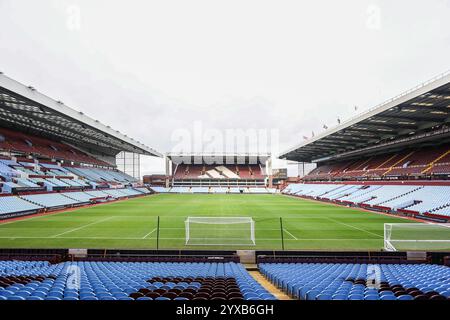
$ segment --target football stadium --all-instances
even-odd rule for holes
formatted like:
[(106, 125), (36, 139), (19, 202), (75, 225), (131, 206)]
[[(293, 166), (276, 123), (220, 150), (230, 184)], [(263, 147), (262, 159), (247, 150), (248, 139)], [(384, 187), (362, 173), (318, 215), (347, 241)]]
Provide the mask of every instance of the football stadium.
[[(300, 141), (278, 154), (266, 152), (209, 152), (158, 150), (104, 123), (0, 72), (0, 304), (14, 301), (130, 301), (200, 303), (266, 304), (276, 300), (367, 301), (450, 301), (450, 72), (446, 72), (367, 110)], [(164, 163), (163, 173), (143, 174), (143, 157)], [(275, 160), (303, 167), (303, 173), (289, 176), (286, 168), (274, 167)], [(159, 132), (152, 132), (155, 141), (161, 138)]]
[[(285, 152), (280, 157), (299, 162), (315, 162), (318, 166), (297, 182), (274, 180), (269, 154), (162, 154), (44, 95), (1, 74), (1, 174), (2, 180), (0, 238), (2, 261), (0, 299), (5, 300), (197, 300), (217, 299), (250, 300), (297, 299), (380, 300), (445, 299), (450, 296), (449, 275), (450, 227), (450, 161), (450, 134), (447, 126), (450, 91), (450, 75), (446, 74), (402, 95)], [(133, 172), (139, 172), (139, 154), (166, 158), (166, 175), (155, 184), (144, 184), (140, 178), (119, 170), (115, 156), (122, 153), (132, 154)], [(81, 287), (71, 290), (66, 282), (80, 269)], [(367, 284), (375, 269), (380, 273), (379, 287)], [(114, 281), (119, 273), (128, 280)], [(333, 278), (334, 274), (346, 275), (342, 278)]]

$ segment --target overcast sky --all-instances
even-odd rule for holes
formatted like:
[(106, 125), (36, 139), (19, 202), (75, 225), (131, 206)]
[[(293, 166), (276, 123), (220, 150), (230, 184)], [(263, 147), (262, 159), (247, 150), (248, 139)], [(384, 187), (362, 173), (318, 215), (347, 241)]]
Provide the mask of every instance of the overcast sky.
[[(272, 135), (274, 149), (283, 151), (302, 141), (302, 137), (321, 132), (324, 124), (330, 127), (336, 124), (338, 117), (344, 120), (355, 115), (354, 106), (361, 112), (450, 68), (450, 0), (397, 0), (373, 1), (357, 0), (327, 1), (201, 0), (161, 1), (137, 0), (0, 0), (0, 70), (7, 75), (44, 93), (162, 152), (172, 151), (177, 145), (180, 134), (193, 132), (196, 124), (206, 130), (215, 129), (222, 134), (228, 129), (259, 129)], [(146, 160), (142, 173), (163, 172), (162, 160)]]

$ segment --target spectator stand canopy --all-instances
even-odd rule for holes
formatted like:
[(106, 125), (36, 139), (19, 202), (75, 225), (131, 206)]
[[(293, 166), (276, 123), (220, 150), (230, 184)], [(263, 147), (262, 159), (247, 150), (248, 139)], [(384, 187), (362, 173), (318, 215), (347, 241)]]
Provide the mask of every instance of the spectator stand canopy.
[(181, 164), (200, 165), (205, 164), (209, 165), (218, 164), (240, 165), (253, 164), (257, 165), (260, 164), (265, 165), (270, 158), (270, 154), (266, 153), (198, 153), (167, 153), (167, 157), (172, 163), (177, 164)]
[(63, 102), (54, 100), (39, 92), (33, 87), (24, 85), (0, 73), (0, 126), (27, 133), (62, 142), (115, 166), (117, 155), (122, 152), (151, 156), (162, 157), (160, 153), (136, 140), (93, 119), (67, 106)]
[(330, 162), (399, 151), (409, 146), (421, 147), (442, 144), (450, 142), (450, 72), (446, 72), (375, 107), (362, 114), (357, 116), (306, 141), (282, 153), (280, 158), (294, 161), (312, 163)]
[(166, 156), (166, 176), (172, 177), (172, 186), (203, 186), (237, 187), (240, 186), (265, 186), (271, 176), (271, 165), (270, 154), (264, 153), (259, 154), (241, 153), (168, 153)]

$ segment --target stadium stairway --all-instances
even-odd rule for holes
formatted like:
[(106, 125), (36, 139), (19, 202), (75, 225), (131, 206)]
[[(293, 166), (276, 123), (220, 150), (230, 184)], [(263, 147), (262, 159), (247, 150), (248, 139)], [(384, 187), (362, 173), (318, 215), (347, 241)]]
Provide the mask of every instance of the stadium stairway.
[(31, 200), (21, 196), (16, 196), (19, 198), (22, 200), (23, 200), (31, 204), (38, 206), (42, 208), (46, 208), (45, 207), (36, 202), (32, 201)]
[(415, 151), (413, 151), (407, 154), (407, 155), (403, 157), (392, 165), (387, 171), (382, 174), (382, 176), (386, 176), (389, 173), (394, 170), (395, 167), (404, 161), (415, 153)]
[(388, 200), (382, 202), (377, 205), (382, 205), (384, 204), (392, 201), (406, 196), (407, 195), (417, 191), (424, 188), (423, 185), (405, 193), (402, 193)]
[(429, 171), (434, 167), (435, 163), (437, 163), (438, 162), (449, 154), (450, 154), (450, 150), (447, 150), (445, 153), (441, 154), (438, 158), (434, 159), (431, 163), (428, 164), (426, 169), (421, 172), (423, 174), (427, 173)]
[(394, 153), (396, 154), (394, 154), (390, 157), (375, 168), (372, 170), (376, 170), (383, 169), (385, 165), (391, 161), (396, 157), (397, 157), (398, 154)]
[(292, 298), (279, 289), (264, 277), (260, 272), (255, 270), (252, 271), (248, 270), (249, 274), (266, 290), (271, 294), (278, 300), (293, 300)]

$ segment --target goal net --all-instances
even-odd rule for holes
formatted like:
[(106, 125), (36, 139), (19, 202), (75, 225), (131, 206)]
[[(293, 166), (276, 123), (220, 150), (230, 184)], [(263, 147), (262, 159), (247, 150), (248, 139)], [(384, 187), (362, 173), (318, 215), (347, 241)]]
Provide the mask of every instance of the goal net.
[(450, 224), (417, 223), (386, 223), (384, 226), (384, 246), (385, 250), (390, 251), (450, 251)]
[(250, 217), (188, 217), (185, 221), (186, 245), (235, 245), (250, 246), (255, 245), (255, 221)]

